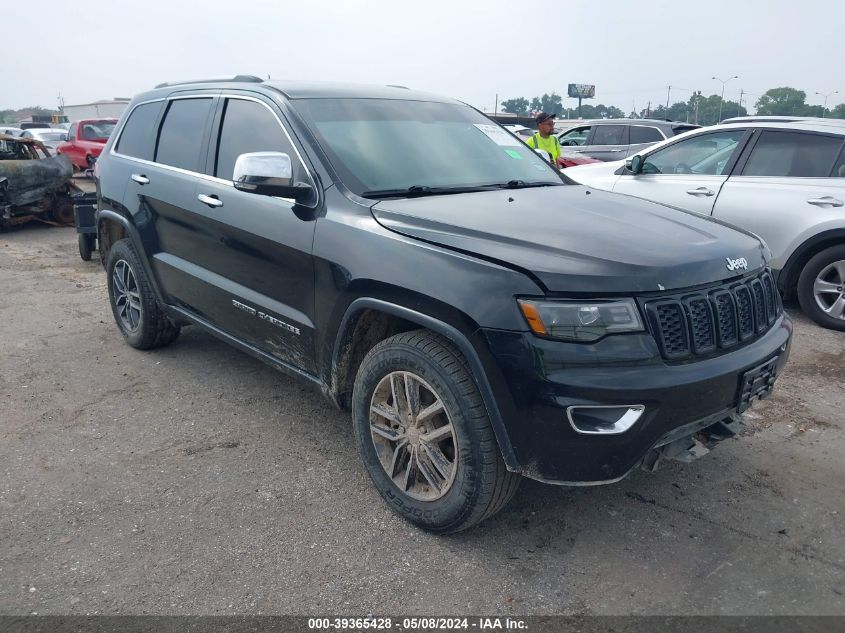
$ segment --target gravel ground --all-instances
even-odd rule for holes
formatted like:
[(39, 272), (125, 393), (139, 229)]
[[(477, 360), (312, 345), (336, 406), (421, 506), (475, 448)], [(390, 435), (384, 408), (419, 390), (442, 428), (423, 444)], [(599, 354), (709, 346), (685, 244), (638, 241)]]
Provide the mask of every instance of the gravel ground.
[(820, 329), (790, 306), (797, 327), (792, 356), (772, 398), (752, 408), (743, 434), (692, 465), (670, 464), (654, 474), (639, 472), (613, 486), (573, 489), (526, 481), (505, 511), (471, 531), (450, 538), (427, 535), (394, 516), (380, 500), (359, 463), (348, 418), (313, 391), (190, 327), (174, 345), (158, 352), (140, 353), (123, 343), (108, 308), (104, 273), (99, 264), (78, 258), (74, 230), (32, 224), (0, 236), (0, 614), (82, 614), (368, 614), (845, 614), (845, 465), (843, 443), (845, 400), (845, 334)]

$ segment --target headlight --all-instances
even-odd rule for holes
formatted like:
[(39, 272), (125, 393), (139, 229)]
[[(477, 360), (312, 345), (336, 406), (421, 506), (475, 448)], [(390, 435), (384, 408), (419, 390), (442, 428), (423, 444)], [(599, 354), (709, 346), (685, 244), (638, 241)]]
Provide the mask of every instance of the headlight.
[(582, 342), (592, 342), (612, 333), (643, 331), (643, 326), (634, 299), (624, 299), (609, 301), (540, 301), (519, 299), (518, 304), (531, 329), (535, 334), (551, 338)]

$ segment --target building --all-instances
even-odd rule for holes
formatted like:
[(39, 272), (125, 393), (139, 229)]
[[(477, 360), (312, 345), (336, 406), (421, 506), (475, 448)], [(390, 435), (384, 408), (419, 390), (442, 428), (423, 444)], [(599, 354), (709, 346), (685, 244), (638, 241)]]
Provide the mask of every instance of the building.
[(72, 105), (64, 105), (61, 112), (67, 117), (67, 121), (71, 122), (83, 119), (110, 118), (118, 118), (128, 106), (130, 98), (116, 98), (109, 100), (101, 100), (86, 104)]

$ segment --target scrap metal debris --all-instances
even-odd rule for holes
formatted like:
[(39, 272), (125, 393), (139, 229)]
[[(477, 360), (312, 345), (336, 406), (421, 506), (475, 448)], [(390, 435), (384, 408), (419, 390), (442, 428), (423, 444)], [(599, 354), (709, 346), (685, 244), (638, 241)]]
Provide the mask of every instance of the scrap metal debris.
[(52, 156), (49, 151), (40, 141), (0, 134), (0, 229), (35, 219), (52, 222), (64, 225), (73, 223), (73, 205), (72, 196), (82, 193), (81, 189), (71, 182), (73, 170), (70, 160), (64, 155)]

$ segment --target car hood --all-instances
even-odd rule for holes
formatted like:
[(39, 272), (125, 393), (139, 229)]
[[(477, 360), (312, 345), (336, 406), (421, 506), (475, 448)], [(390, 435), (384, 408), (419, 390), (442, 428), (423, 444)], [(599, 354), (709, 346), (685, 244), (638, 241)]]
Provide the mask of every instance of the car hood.
[(616, 172), (625, 165), (625, 160), (615, 161), (601, 162), (586, 164), (575, 165), (568, 168), (564, 171), (565, 176), (577, 183), (610, 191), (613, 189), (615, 183), (619, 176)]
[(547, 292), (622, 293), (672, 290), (724, 280), (745, 273), (745, 269), (729, 269), (729, 260), (746, 260), (748, 272), (765, 265), (769, 251), (756, 236), (711, 219), (652, 202), (608, 193), (577, 185), (482, 192), (380, 201), (370, 208), (378, 223), (394, 232), (487, 259), (527, 273)]

